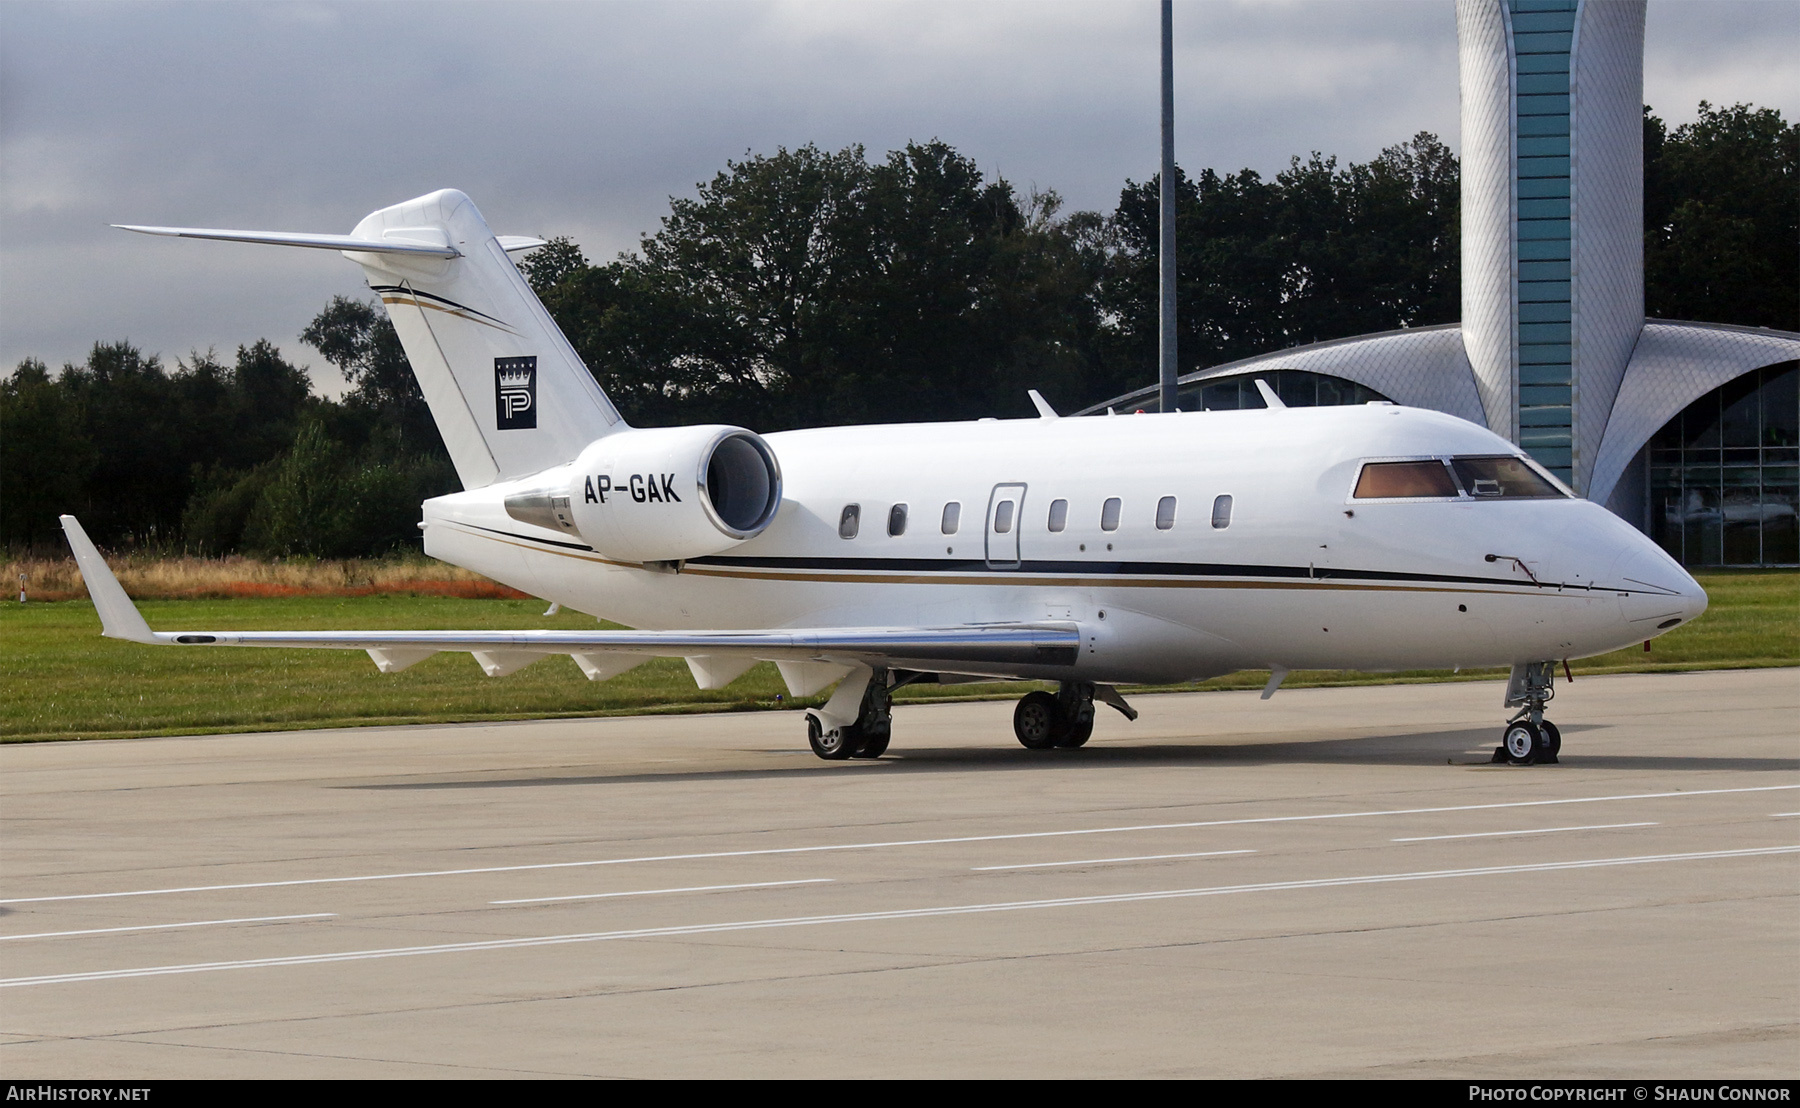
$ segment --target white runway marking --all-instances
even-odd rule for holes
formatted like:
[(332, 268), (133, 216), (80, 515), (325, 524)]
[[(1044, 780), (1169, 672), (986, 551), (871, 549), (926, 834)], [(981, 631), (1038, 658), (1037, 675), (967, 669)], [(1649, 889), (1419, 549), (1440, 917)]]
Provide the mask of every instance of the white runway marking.
[(1420, 808), (1183, 822), (1050, 831), (692, 853), (576, 861), (253, 882), (213, 885), (0, 899), (0, 904), (15, 904), (346, 883), (644, 863), (874, 849), (1148, 831), (1472, 811), (1631, 800), (1672, 798), (1799, 789), (1800, 784), (1665, 792)]
[(1612, 858), (1302, 880), (1092, 896), (741, 921), (338, 952), (0, 979), (0, 986), (5, 988), (258, 968), (308, 965), (426, 955), (496, 951), (592, 942), (673, 937), (847, 923), (883, 921), (1039, 909), (1117, 904), (1245, 893), (1557, 871), (1617, 866), (1800, 853), (1800, 844), (1773, 847)]
[(0, 941), (12, 941), (32, 939), (54, 938), (158, 930), (164, 930), (223, 925), (329, 918), (335, 918), (336, 913), (311, 913), (311, 914), (229, 919), (79, 930), (0, 936)]
[(834, 882), (835, 879), (820, 878), (782, 881), (632, 891), (490, 901), (489, 905), (509, 905), (672, 894), (775, 887)]
[(1562, 832), (1659, 826), (1656, 822), (1641, 822), (1604, 825), (1591, 825), (1458, 834), (1394, 838), (1392, 842), (1413, 842), (1527, 835)]
[(1257, 851), (1245, 849), (1189, 853), (1091, 859), (1006, 865), (971, 867), (971, 871), (992, 871), (1105, 864), (1232, 855), (1252, 854)]

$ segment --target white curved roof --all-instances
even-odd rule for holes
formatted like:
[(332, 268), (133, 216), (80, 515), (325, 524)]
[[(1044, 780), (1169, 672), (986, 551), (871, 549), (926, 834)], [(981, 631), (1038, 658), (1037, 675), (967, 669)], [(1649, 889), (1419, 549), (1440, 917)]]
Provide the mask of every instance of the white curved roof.
[[(1423, 328), (1407, 329), (1315, 343), (1231, 362), (1181, 376), (1183, 385), (1258, 371), (1289, 369), (1330, 375), (1361, 384), (1401, 404), (1445, 412), (1487, 426), (1458, 324)], [(1108, 405), (1125, 405), (1141, 396), (1154, 397), (1154, 388), (1127, 395), (1087, 410), (1103, 410)]]
[(1800, 358), (1800, 333), (1718, 324), (1649, 320), (1644, 326), (1622, 378), (1597, 454), (1587, 497), (1604, 504), (1632, 459), (1659, 429), (1693, 401), (1749, 371), (1767, 365)]

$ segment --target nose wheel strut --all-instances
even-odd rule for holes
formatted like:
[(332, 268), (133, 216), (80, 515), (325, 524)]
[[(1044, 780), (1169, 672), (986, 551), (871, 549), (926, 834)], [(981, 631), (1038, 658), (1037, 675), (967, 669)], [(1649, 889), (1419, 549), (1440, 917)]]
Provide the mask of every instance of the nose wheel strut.
[(1494, 752), (1490, 762), (1516, 765), (1557, 764), (1561, 744), (1560, 732), (1555, 724), (1544, 718), (1545, 705), (1554, 697), (1554, 662), (1546, 661), (1514, 665), (1508, 684), (1504, 707), (1520, 709), (1506, 724), (1501, 744)]

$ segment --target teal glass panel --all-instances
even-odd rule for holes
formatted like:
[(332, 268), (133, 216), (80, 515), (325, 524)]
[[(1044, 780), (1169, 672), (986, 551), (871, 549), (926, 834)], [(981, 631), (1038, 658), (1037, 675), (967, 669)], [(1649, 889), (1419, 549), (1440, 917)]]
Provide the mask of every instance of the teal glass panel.
[(1523, 344), (1569, 343), (1572, 339), (1570, 323), (1523, 323), (1519, 325), (1519, 341)]
[(1550, 365), (1521, 365), (1519, 371), (1519, 379), (1522, 385), (1546, 385), (1557, 384), (1568, 385), (1570, 381), (1570, 366), (1565, 364), (1560, 366)]
[(1522, 241), (1517, 244), (1520, 261), (1559, 260), (1566, 264), (1571, 257), (1569, 242), (1566, 238), (1530, 241)]
[(1521, 156), (1516, 159), (1520, 178), (1560, 177), (1567, 178), (1570, 174), (1570, 159), (1566, 154), (1561, 156)]
[(1519, 241), (1524, 241), (1548, 239), (1568, 239), (1571, 234), (1571, 221), (1567, 219), (1520, 219), (1517, 224)]
[(1566, 122), (1571, 110), (1571, 96), (1565, 91), (1561, 93), (1547, 93), (1517, 96), (1517, 115), (1522, 119), (1526, 117), (1538, 120), (1564, 120), (1565, 124), (1557, 130), (1522, 132), (1520, 133), (1568, 133)]
[(1562, 134), (1537, 136), (1521, 135), (1517, 140), (1517, 152), (1521, 161), (1548, 156), (1560, 157), (1566, 162), (1570, 153), (1570, 138), (1565, 129)]
[(1560, 407), (1545, 406), (1522, 410), (1520, 414), (1520, 427), (1549, 426), (1569, 427), (1572, 422), (1572, 409), (1566, 406)]
[(1546, 32), (1527, 32), (1514, 35), (1514, 43), (1516, 52), (1521, 55), (1555, 53), (1567, 54), (1572, 44), (1572, 33), (1568, 31), (1548, 31)]
[(1565, 54), (1540, 54), (1536, 55), (1522, 55), (1516, 58), (1516, 73), (1521, 74), (1562, 74), (1566, 80), (1569, 71), (1569, 57)]
[(1519, 275), (1521, 282), (1562, 282), (1566, 288), (1571, 279), (1571, 263), (1565, 259), (1551, 261), (1521, 261), (1519, 268)]
[(1516, 35), (1520, 33), (1565, 32), (1572, 30), (1572, 12), (1559, 11), (1553, 12), (1521, 12), (1516, 10), (1512, 20), (1512, 28)]
[(1570, 322), (1572, 316), (1570, 304), (1566, 301), (1540, 303), (1530, 302), (1523, 302), (1518, 305), (1518, 317), (1523, 324)]
[(1578, 6), (1578, 0), (1510, 0), (1509, 11), (1515, 15), (1539, 12), (1559, 12), (1574, 13)]
[(1520, 281), (1519, 286), (1519, 298), (1521, 303), (1534, 302), (1538, 303), (1557, 302), (1568, 303), (1571, 298), (1571, 281)]
[(1565, 343), (1522, 343), (1519, 347), (1519, 365), (1542, 365), (1555, 364), (1568, 365), (1571, 361), (1569, 344)]
[(1516, 84), (1517, 91), (1521, 96), (1539, 94), (1568, 95), (1569, 85), (1565, 70), (1555, 73), (1521, 73), (1518, 77)]
[(1523, 219), (1537, 219), (1546, 218), (1566, 220), (1570, 218), (1570, 199), (1566, 197), (1546, 198), (1530, 198), (1522, 197), (1518, 202), (1518, 216)]
[(1558, 470), (1567, 470), (1572, 464), (1572, 448), (1565, 446), (1560, 447), (1546, 445), (1528, 449), (1526, 453), (1547, 467)]
[(1522, 408), (1541, 405), (1547, 406), (1570, 407), (1573, 392), (1569, 386), (1565, 384), (1541, 386), (1520, 385), (1520, 403)]
[(1520, 181), (1517, 195), (1521, 198), (1561, 197), (1566, 198), (1570, 196), (1570, 182), (1565, 178), (1539, 178)]

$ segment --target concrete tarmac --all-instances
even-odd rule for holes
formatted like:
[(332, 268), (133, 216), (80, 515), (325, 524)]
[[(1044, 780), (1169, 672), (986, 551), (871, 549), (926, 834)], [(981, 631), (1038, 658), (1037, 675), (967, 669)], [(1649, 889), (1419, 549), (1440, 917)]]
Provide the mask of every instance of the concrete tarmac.
[(624, 718), (24, 745), (0, 748), (0, 1067), (10, 1079), (196, 1077), (1795, 1077), (1800, 1067), (1800, 670), (1588, 677), (1560, 687), (1551, 712), (1565, 736), (1560, 766), (1488, 765), (1503, 720), (1498, 683), (1227, 693), (1144, 696), (1136, 724), (1105, 710), (1082, 751), (1026, 752), (1010, 736), (1011, 702), (901, 706), (887, 758), (826, 764), (807, 751), (798, 713)]

